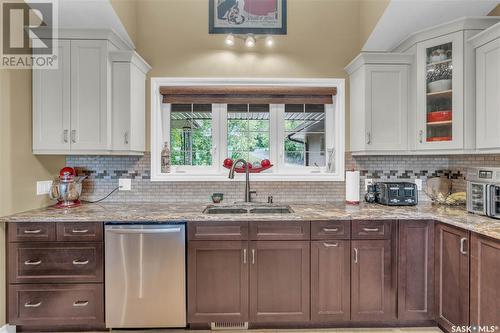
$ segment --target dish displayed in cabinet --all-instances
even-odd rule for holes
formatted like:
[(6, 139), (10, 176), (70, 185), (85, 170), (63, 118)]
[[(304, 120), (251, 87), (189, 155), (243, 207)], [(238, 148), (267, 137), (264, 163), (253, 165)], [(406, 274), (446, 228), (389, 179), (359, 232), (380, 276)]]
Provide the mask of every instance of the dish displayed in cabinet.
[(452, 43), (445, 44), (427, 48), (426, 78), (427, 80), (427, 113), (426, 120), (427, 124), (426, 129), (427, 134), (426, 139), (427, 142), (439, 142), (452, 140), (453, 119), (452, 115), (453, 111), (452, 105), (453, 91), (452, 83), (453, 73), (453, 64)]

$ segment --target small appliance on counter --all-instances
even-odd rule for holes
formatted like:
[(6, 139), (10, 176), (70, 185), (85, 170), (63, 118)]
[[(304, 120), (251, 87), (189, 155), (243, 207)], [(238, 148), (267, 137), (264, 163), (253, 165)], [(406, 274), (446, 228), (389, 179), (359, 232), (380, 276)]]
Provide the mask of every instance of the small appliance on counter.
[(392, 206), (410, 206), (418, 204), (418, 190), (416, 184), (409, 182), (378, 182), (371, 188), (374, 193), (375, 200), (374, 201), (380, 204)]
[(467, 208), (468, 212), (500, 219), (500, 168), (470, 168), (467, 173)]
[(62, 169), (61, 168), (59, 176), (53, 182), (49, 192), (49, 196), (52, 200), (56, 200), (59, 202), (54, 206), (57, 208), (71, 208), (79, 206), (81, 203), (79, 199), (81, 195), (82, 191), (82, 186), (83, 180), (88, 176), (77, 176), (76, 171), (70, 167), (66, 167)]

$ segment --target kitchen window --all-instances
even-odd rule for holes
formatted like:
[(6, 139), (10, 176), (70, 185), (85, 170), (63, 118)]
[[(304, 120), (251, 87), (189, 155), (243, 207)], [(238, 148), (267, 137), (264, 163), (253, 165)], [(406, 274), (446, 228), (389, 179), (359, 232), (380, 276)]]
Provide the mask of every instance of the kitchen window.
[(235, 160), (241, 158), (254, 164), (260, 162), (264, 159), (270, 159), (270, 104), (227, 104), (227, 157)]
[[(321, 88), (314, 88), (308, 80), (305, 88), (274, 86), (268, 91), (267, 86), (238, 85), (233, 92), (226, 79), (218, 85), (219, 79), (152, 79), (153, 100), (151, 126), (151, 180), (156, 181), (217, 181), (226, 180), (228, 171), (222, 163), (227, 158), (234, 160), (243, 158), (257, 168), (263, 160), (270, 160), (273, 166), (261, 173), (254, 173), (251, 177), (253, 181), (267, 180), (272, 181), (288, 180), (314, 181), (325, 180), (343, 180), (344, 166), (344, 149), (343, 80), (314, 80)], [(169, 145), (171, 166), (168, 173), (161, 173), (161, 151), (165, 144)], [(185, 85), (192, 80), (193, 86)]]

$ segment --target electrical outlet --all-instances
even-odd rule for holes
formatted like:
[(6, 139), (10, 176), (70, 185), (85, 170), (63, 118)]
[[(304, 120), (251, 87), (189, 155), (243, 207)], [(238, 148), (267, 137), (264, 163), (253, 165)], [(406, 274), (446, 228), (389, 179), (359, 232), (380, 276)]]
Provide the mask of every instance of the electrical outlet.
[(124, 178), (120, 178), (119, 181), (119, 190), (124, 191), (131, 191), (131, 179)]
[(50, 180), (46, 181), (37, 181), (36, 184), (36, 194), (39, 195), (44, 195), (49, 194), (50, 190), (51, 187), (53, 182)]
[(423, 182), (422, 184), (422, 179), (415, 179), (415, 184), (417, 185), (417, 189), (420, 191), (422, 190)]
[(368, 189), (368, 186), (371, 185), (373, 185), (373, 179), (365, 179), (365, 191), (369, 190)]

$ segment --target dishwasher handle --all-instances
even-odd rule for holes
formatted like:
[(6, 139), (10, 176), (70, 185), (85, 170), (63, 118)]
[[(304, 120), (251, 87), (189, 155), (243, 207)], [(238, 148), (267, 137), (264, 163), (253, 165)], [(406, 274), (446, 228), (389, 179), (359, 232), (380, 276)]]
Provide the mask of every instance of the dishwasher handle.
[(179, 227), (175, 227), (177, 228), (168, 228), (146, 229), (140, 229), (136, 228), (122, 229), (117, 228), (115, 229), (111, 228), (105, 230), (109, 233), (120, 234), (148, 234), (169, 233), (178, 233), (182, 231), (183, 230)]

